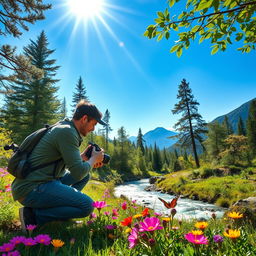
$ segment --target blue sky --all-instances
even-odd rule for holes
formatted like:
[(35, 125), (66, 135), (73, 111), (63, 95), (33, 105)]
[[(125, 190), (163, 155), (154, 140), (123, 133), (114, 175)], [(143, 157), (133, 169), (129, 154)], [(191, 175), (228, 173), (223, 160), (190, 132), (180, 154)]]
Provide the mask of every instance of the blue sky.
[(58, 72), (59, 84), (59, 95), (60, 99), (66, 98), (69, 110), (71, 109), (72, 95), (79, 76), (83, 79), (89, 99), (98, 106), (103, 113), (108, 109), (111, 115), (110, 123), (113, 130), (111, 137), (115, 136), (119, 127), (124, 126), (129, 135), (137, 135), (139, 127), (143, 133), (160, 126), (170, 129), (179, 118), (171, 114), (171, 110), (177, 101), (176, 97), (178, 86), (183, 77), (189, 82), (195, 97), (200, 104), (199, 111), (206, 121), (211, 121), (216, 117), (227, 113), (256, 96), (255, 68), (255, 51), (245, 55), (235, 50), (239, 45), (233, 45), (224, 52), (218, 53), (212, 56), (210, 44), (205, 42), (199, 45), (197, 41), (179, 58), (168, 52), (177, 38), (174, 33), (169, 40), (158, 41), (145, 38), (143, 34), (147, 26), (153, 23), (157, 11), (166, 9), (166, 0), (105, 0), (106, 5), (100, 18), (89, 19), (86, 26), (83, 22), (78, 23), (75, 15), (70, 12), (70, 8), (65, 4), (66, 0), (54, 0), (52, 9), (46, 12), (46, 20), (37, 22), (30, 27), (30, 31), (23, 34), (20, 39), (9, 38), (5, 41), (18, 46), (18, 50), (29, 43), (29, 39), (35, 40), (42, 30), (46, 32), (49, 42), (49, 48), (56, 50), (53, 56), (61, 67)]

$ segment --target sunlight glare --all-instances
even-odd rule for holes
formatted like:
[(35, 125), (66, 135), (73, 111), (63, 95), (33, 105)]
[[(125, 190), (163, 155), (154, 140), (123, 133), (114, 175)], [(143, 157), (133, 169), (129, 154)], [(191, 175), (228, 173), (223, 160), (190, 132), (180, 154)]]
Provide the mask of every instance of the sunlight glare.
[(95, 16), (99, 16), (102, 11), (103, 11), (104, 1), (105, 0), (67, 0), (67, 3), (69, 7), (71, 13), (79, 19), (87, 20), (94, 17)]

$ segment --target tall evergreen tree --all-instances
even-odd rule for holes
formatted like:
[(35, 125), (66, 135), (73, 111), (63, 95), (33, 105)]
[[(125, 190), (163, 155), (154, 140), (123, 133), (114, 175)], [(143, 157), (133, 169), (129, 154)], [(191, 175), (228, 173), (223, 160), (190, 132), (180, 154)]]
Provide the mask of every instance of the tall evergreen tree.
[(67, 117), (67, 109), (66, 98), (64, 97), (61, 105), (60, 116), (61, 119), (63, 119)]
[(142, 132), (140, 127), (139, 129), (137, 139), (137, 147), (140, 148), (140, 149), (144, 156), (145, 153), (145, 149), (144, 147), (145, 139), (144, 141)]
[(197, 167), (200, 167), (200, 165), (196, 147), (196, 140), (200, 143), (203, 141), (202, 136), (203, 133), (206, 133), (206, 124), (202, 117), (198, 112), (198, 107), (199, 103), (195, 100), (191, 88), (184, 78), (180, 83), (177, 98), (181, 100), (177, 103), (172, 111), (173, 114), (178, 114), (182, 113), (182, 117), (179, 120), (175, 125), (175, 128), (180, 132), (178, 136), (181, 147), (188, 148), (191, 144), (194, 155), (195, 162)]
[(161, 156), (159, 149), (156, 145), (156, 143), (154, 144), (153, 157), (153, 169), (156, 171), (161, 171), (162, 167), (162, 163)]
[(72, 109), (72, 113), (73, 112), (78, 102), (83, 99), (87, 101), (89, 101), (89, 100), (86, 94), (86, 89), (81, 77), (82, 76), (80, 76), (77, 83), (75, 88), (75, 92), (73, 93), (72, 100), (73, 105), (71, 105)]
[(237, 130), (238, 135), (244, 135), (245, 137), (246, 133), (246, 132), (243, 120), (242, 119), (240, 115), (238, 123)]
[(252, 157), (255, 157), (256, 155), (256, 100), (253, 100), (250, 105), (248, 117), (246, 125), (246, 130), (248, 141), (249, 148), (251, 153)]
[(108, 109), (105, 112), (104, 116), (103, 117), (103, 121), (108, 125), (106, 125), (100, 130), (103, 132), (105, 139), (105, 149), (108, 150), (109, 134), (112, 130), (112, 128), (110, 126), (110, 113)]
[(225, 116), (222, 124), (226, 133), (226, 136), (228, 136), (234, 133), (232, 126), (230, 123), (229, 119), (228, 118), (226, 114)]
[(36, 41), (30, 40), (30, 44), (24, 48), (24, 55), (31, 60), (31, 63), (36, 67), (44, 71), (44, 77), (40, 79), (34, 78), (29, 83), (25, 80), (21, 79), (12, 86), (12, 88), (15, 93), (11, 95), (6, 95), (4, 110), (5, 119), (7, 122), (8, 129), (12, 130), (14, 138), (19, 142), (30, 133), (42, 127), (46, 124), (56, 122), (59, 116), (59, 111), (60, 103), (56, 96), (58, 88), (55, 84), (60, 80), (56, 79), (55, 80), (56, 72), (60, 67), (55, 65), (56, 59), (50, 59), (50, 57), (55, 51), (48, 48), (48, 40), (43, 30)]

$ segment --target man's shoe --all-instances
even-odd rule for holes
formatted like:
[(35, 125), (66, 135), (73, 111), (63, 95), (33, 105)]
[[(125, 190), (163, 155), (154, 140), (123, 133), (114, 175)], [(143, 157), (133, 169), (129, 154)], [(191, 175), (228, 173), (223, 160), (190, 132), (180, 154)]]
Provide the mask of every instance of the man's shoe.
[(33, 212), (33, 209), (29, 207), (23, 207), (19, 209), (19, 215), (21, 224), (21, 228), (23, 233), (27, 233), (27, 225), (36, 225), (36, 221), (35, 216)]

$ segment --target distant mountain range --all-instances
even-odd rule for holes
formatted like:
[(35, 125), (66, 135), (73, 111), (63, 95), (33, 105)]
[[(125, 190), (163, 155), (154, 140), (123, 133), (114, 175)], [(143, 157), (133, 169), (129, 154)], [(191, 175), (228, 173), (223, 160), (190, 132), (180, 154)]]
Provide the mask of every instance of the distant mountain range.
[[(155, 143), (160, 149), (169, 148), (167, 149), (172, 150), (174, 149), (173, 145), (177, 142), (176, 138), (171, 139), (167, 137), (173, 136), (178, 134), (178, 133), (168, 130), (162, 127), (159, 127), (144, 134), (143, 139), (144, 137), (145, 143), (148, 147), (152, 146), (153, 148)], [(213, 120), (212, 122), (217, 121), (220, 123), (222, 123), (225, 117), (226, 116), (227, 116), (232, 127), (235, 132), (237, 131), (237, 126), (239, 119), (239, 117), (241, 117), (245, 124), (248, 117), (248, 115), (250, 104), (252, 100), (256, 99), (256, 98), (255, 98), (251, 100), (241, 105), (241, 106), (226, 114), (218, 117)], [(136, 143), (137, 138), (136, 136), (132, 136), (128, 138), (132, 142)]]

